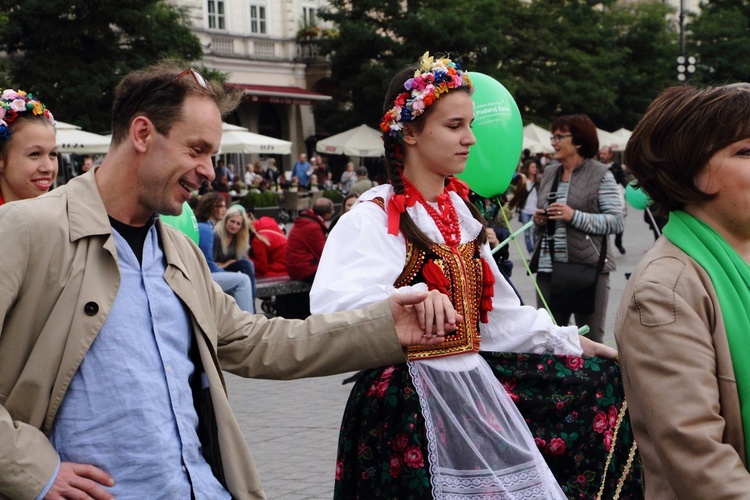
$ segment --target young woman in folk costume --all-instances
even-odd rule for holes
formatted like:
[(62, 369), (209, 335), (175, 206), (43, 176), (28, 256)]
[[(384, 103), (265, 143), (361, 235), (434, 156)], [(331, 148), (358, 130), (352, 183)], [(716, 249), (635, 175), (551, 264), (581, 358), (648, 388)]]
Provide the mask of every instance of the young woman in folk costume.
[(517, 296), (499, 273), (489, 250), (480, 214), (466, 200), (469, 188), (453, 176), (464, 170), (471, 145), (476, 142), (470, 127), (474, 118), (470, 79), (450, 58), (431, 58), (427, 52), (418, 63), (399, 72), (392, 81), (386, 97), (382, 127), (391, 183), (371, 189), (329, 235), (311, 293), (311, 309), (315, 312), (329, 312), (362, 306), (401, 290), (436, 289), (446, 294), (464, 319), (456, 334), (434, 349), (409, 349), (407, 363), (366, 371), (355, 384), (343, 419), (336, 472), (336, 498), (469, 498), (548, 499), (565, 498), (543, 459), (521, 415), (478, 351), (554, 352), (560, 354), (615, 354), (614, 350), (578, 337), (576, 327), (556, 327), (546, 312), (520, 305)]
[(58, 149), (56, 144), (55, 125), (54, 118), (45, 105), (31, 94), (21, 90), (5, 89), (0, 96), (0, 205), (8, 202), (36, 197), (47, 192), (55, 181), (58, 169)]

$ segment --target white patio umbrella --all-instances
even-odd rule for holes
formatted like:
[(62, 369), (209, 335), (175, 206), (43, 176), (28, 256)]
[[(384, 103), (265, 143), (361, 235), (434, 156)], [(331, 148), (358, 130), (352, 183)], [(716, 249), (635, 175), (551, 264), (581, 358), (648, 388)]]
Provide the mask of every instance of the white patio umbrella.
[[(538, 125), (531, 123), (523, 127), (523, 138), (524, 148), (529, 148), (534, 153), (539, 153), (543, 152), (552, 153), (554, 150), (551, 145), (549, 137), (551, 135), (549, 131)], [(535, 149), (529, 146), (535, 146), (540, 149)]]
[(327, 154), (344, 154), (349, 156), (370, 157), (379, 157), (384, 155), (384, 147), (380, 132), (363, 124), (359, 126), (341, 133), (332, 136), (317, 142), (316, 149), (317, 152)]
[(276, 154), (287, 155), (291, 154), (291, 142), (250, 132), (247, 128), (229, 124), (223, 122), (222, 127), (222, 136), (220, 148), (220, 153), (225, 154), (233, 153), (248, 154), (252, 153), (261, 154)]
[(56, 140), (58, 147), (59, 153), (95, 154), (107, 153), (110, 143), (110, 137), (84, 131), (78, 126), (60, 121), (56, 121)]
[(522, 142), (522, 146), (524, 150), (529, 149), (532, 154), (539, 154), (543, 152), (552, 153), (553, 149), (549, 143), (541, 143), (534, 139), (527, 137), (523, 137)]
[(616, 131), (612, 133), (614, 135), (620, 139), (623, 144), (627, 144), (632, 134), (632, 131), (629, 130), (625, 128), (621, 128)]
[(612, 151), (623, 151), (625, 147), (627, 141), (623, 141), (622, 138), (614, 134), (601, 129), (597, 128), (597, 134), (599, 142), (599, 147), (607, 146), (611, 147)]

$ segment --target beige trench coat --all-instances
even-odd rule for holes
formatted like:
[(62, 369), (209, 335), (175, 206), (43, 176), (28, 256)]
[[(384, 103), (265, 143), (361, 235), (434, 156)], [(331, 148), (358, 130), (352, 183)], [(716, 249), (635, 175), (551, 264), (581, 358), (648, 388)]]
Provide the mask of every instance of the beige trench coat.
[[(0, 424), (0, 498), (34, 498), (55, 472), (58, 458), (47, 437), (72, 377), (105, 320), (115, 298), (120, 281), (114, 240), (93, 171), (39, 198), (0, 206)], [(167, 262), (165, 280), (186, 305), (209, 384), (219, 429), (219, 440), (227, 485), (234, 498), (265, 498), (257, 471), (228, 401), (221, 369), (246, 377), (281, 379), (324, 375), (406, 361), (395, 332), (390, 307), (386, 300), (363, 310), (334, 315), (315, 316), (305, 321), (273, 319), (246, 314), (213, 282), (200, 250), (177, 230), (157, 222)]]
[(750, 497), (750, 475), (746, 468), (745, 441), (740, 412), (738, 393), (722, 313), (711, 281), (703, 267), (662, 236), (645, 255), (628, 281), (617, 316), (615, 332), (623, 374), (624, 386), (634, 432), (645, 468), (645, 491), (647, 499), (746, 499)]

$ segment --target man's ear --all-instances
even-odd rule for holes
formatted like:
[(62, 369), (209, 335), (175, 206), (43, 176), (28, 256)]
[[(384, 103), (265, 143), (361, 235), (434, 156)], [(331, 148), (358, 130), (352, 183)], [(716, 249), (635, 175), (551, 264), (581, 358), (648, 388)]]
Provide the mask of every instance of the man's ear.
[(129, 136), (136, 150), (142, 153), (147, 151), (150, 140), (156, 132), (155, 128), (150, 119), (143, 115), (140, 115), (133, 119), (130, 126), (130, 132)]
[(412, 145), (416, 144), (417, 139), (417, 135), (414, 129), (410, 124), (405, 124), (402, 130), (403, 138), (403, 142)]

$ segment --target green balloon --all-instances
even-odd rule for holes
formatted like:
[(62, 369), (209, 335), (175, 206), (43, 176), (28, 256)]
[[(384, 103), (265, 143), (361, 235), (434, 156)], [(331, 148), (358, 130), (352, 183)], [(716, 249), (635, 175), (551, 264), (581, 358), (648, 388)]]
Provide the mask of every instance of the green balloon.
[(481, 73), (470, 72), (469, 76), (474, 85), (473, 99), (474, 105), (474, 117), (473, 130), (477, 143), (471, 147), (465, 170), (457, 176), (467, 183), (472, 190), (481, 196), (491, 198), (503, 194), (507, 189), (514, 175), (521, 155), (523, 140), (523, 125), (519, 109), (513, 98), (504, 86), (493, 78)]
[(635, 188), (634, 181), (627, 185), (625, 192), (625, 197), (628, 203), (633, 207), (640, 210), (644, 210), (647, 206), (651, 204), (651, 201), (649, 197), (644, 191), (639, 188)]
[(183, 209), (181, 214), (177, 216), (170, 216), (160, 215), (162, 222), (179, 230), (189, 237), (197, 246), (199, 243), (199, 235), (197, 221), (192, 209), (186, 201), (183, 205)]

